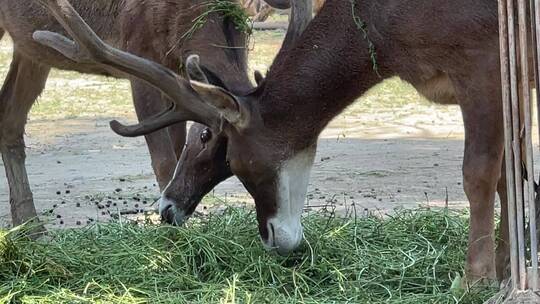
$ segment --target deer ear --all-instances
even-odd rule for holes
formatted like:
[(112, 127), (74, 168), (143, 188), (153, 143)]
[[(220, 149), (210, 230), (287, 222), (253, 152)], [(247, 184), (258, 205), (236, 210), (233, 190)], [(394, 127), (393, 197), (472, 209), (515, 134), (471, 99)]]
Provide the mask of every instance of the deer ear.
[(187, 58), (186, 63), (186, 69), (189, 79), (204, 83), (209, 83), (209, 81), (207, 77), (200, 66), (200, 59), (198, 55), (191, 55)]
[(256, 70), (254, 72), (254, 77), (257, 85), (260, 86), (263, 81), (264, 81), (264, 77), (260, 71)]
[(231, 124), (239, 125), (243, 122), (243, 117), (242, 113), (244, 112), (240, 103), (237, 98), (227, 91), (217, 86), (212, 85), (194, 80), (190, 80), (191, 87), (197, 92), (199, 96), (204, 102), (217, 109), (220, 114)]

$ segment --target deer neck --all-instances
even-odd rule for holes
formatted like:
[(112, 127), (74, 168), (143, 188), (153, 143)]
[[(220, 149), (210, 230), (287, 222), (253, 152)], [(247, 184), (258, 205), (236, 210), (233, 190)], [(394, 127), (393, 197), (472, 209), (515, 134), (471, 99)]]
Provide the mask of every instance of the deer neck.
[[(327, 5), (308, 27), (298, 42), (288, 50), (279, 54), (269, 72), (261, 98), (260, 111), (265, 127), (274, 129), (283, 134), (289, 135), (286, 140), (302, 146), (313, 144), (326, 125), (356, 99), (371, 87), (383, 80), (385, 72), (381, 67), (376, 71), (370, 48), (370, 38), (366, 38), (353, 17), (351, 1), (329, 1)], [(361, 9), (356, 9), (356, 14), (362, 14)]]

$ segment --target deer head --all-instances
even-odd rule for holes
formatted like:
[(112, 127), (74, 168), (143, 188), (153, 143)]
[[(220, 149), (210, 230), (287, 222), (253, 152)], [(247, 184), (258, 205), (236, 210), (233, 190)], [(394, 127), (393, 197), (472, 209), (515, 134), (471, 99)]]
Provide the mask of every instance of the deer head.
[[(267, 248), (273, 248), (282, 253), (286, 253), (296, 248), (302, 240), (302, 226), (300, 221), (311, 168), (315, 154), (316, 138), (291, 144), (276, 128), (268, 128), (260, 112), (259, 99), (265, 90), (258, 89), (245, 96), (236, 96), (223, 88), (209, 84), (199, 65), (197, 56), (190, 56), (187, 61), (189, 79), (184, 79), (161, 65), (113, 48), (105, 43), (95, 34), (66, 0), (37, 0), (46, 6), (75, 41), (56, 33), (39, 31), (34, 33), (35, 40), (58, 51), (70, 59), (80, 63), (91, 63), (99, 65), (105, 69), (142, 79), (160, 90), (174, 101), (167, 110), (136, 125), (126, 126), (116, 121), (111, 122), (111, 128), (117, 133), (124, 136), (140, 136), (182, 121), (191, 120), (205, 125), (218, 142), (217, 147), (226, 147), (225, 161), (231, 172), (240, 179), (255, 200), (261, 238)], [(300, 0), (293, 3), (291, 26), (287, 34), (282, 51), (294, 43), (311, 18), (311, 1)], [(186, 214), (179, 214), (174, 204), (161, 201), (161, 214), (171, 221), (183, 220)]]

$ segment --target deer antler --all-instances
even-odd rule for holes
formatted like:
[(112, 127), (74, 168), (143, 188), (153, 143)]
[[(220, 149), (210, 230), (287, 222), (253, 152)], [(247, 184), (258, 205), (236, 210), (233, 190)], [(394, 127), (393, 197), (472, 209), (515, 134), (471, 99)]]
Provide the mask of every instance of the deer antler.
[(296, 41), (301, 35), (313, 18), (313, 5), (312, 0), (291, 0), (291, 12), (288, 30), (283, 44), (282, 50), (290, 48)]
[(73, 41), (59, 34), (47, 31), (38, 31), (33, 34), (33, 38), (40, 43), (56, 50), (70, 59), (80, 63), (90, 63), (95, 64), (106, 70), (138, 78), (143, 80), (160, 90), (174, 101), (175, 105), (151, 119), (147, 123), (132, 127), (126, 127), (115, 121), (111, 122), (111, 126), (115, 132), (125, 136), (134, 136), (146, 134), (177, 122), (192, 120), (209, 126), (213, 128), (219, 128), (221, 124), (221, 119), (219, 114), (215, 109), (200, 101), (196, 93), (190, 86), (188, 82), (167, 68), (151, 61), (114, 48), (102, 41), (84, 21), (67, 0), (35, 0), (48, 8), (53, 15), (75, 41)]

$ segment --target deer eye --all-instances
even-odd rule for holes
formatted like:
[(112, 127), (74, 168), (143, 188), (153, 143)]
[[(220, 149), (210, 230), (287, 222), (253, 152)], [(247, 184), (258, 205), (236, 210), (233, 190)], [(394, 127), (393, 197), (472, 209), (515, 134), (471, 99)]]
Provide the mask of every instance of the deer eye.
[(206, 143), (211, 140), (212, 136), (210, 129), (206, 128), (200, 135), (200, 139), (203, 144)]

